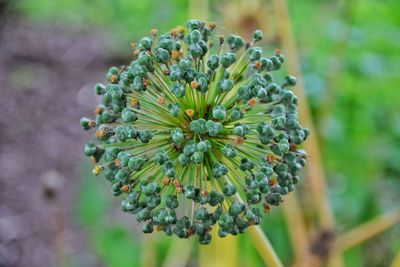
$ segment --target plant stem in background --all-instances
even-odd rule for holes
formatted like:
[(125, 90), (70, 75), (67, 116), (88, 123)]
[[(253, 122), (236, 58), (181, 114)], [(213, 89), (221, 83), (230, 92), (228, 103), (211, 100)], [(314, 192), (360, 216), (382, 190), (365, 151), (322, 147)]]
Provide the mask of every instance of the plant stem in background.
[(260, 226), (254, 226), (249, 228), (249, 232), (253, 240), (254, 244), (256, 248), (260, 253), (260, 257), (261, 256), (268, 267), (279, 267), (283, 266), (283, 265), (278, 257), (271, 244), (267, 237), (265, 235), (263, 231)]
[[(295, 89), (299, 100), (299, 111), (300, 121), (310, 129), (313, 134), (304, 145), (309, 154), (309, 162), (306, 167), (308, 180), (310, 184), (312, 196), (313, 196), (317, 211), (319, 222), (319, 226), (321, 230), (330, 232), (334, 231), (335, 219), (327, 196), (326, 183), (322, 163), (320, 150), (313, 123), (304, 87), (297, 48), (292, 30), (287, 4), (285, 0), (274, 0), (274, 11), (277, 18), (277, 33), (280, 37), (282, 43), (282, 47), (287, 57), (292, 62), (288, 66), (288, 71), (298, 77), (298, 85)], [(336, 266), (343, 266), (342, 261), (339, 254), (338, 258), (334, 260)]]
[[(282, 43), (282, 47), (285, 52), (286, 57), (290, 60), (291, 64), (287, 67), (289, 72), (298, 77), (298, 83), (295, 90), (299, 99), (299, 112), (300, 120), (305, 125), (310, 128), (310, 132), (315, 133), (315, 128), (313, 124), (304, 87), (304, 83), (301, 72), (297, 49), (292, 31), (290, 19), (287, 8), (286, 1), (276, 0), (274, 2), (274, 7), (277, 19), (278, 34)], [(307, 170), (307, 177), (310, 184), (317, 209), (320, 226), (323, 229), (332, 230), (334, 226), (334, 219), (327, 196), (325, 178), (323, 170), (320, 151), (318, 141), (314, 133), (304, 144), (304, 145), (309, 155), (309, 162), (306, 166)]]
[(399, 250), (395, 256), (395, 257), (391, 265), (391, 267), (400, 267), (400, 248)]
[(301, 207), (299, 204), (299, 201), (297, 192), (291, 192), (293, 193), (287, 196), (283, 205), (283, 210), (289, 233), (291, 240), (292, 245), (294, 252), (294, 265), (299, 267), (302, 266), (306, 267), (310, 266), (310, 262), (311, 258), (309, 251), (309, 244), (310, 244), (305, 224), (303, 218)]
[(193, 245), (193, 241), (191, 239), (185, 240), (178, 239), (174, 239), (169, 249), (169, 251), (165, 260), (162, 266), (165, 267), (184, 267), (186, 266), (192, 250)]
[(371, 220), (339, 236), (337, 241), (336, 248), (338, 252), (347, 250), (377, 235), (391, 227), (400, 222), (400, 209), (396, 209), (396, 210), (389, 212)]
[(157, 242), (154, 237), (155, 236), (150, 236), (150, 237), (142, 239), (142, 244), (143, 248), (141, 251), (141, 266), (146, 267), (153, 267), (157, 266), (156, 260), (157, 258), (157, 251), (156, 246), (157, 248)]

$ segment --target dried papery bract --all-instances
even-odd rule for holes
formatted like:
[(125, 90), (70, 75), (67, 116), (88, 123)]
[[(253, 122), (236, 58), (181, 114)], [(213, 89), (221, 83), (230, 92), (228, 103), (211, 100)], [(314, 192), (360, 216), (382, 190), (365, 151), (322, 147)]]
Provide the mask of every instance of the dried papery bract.
[(93, 170), (94, 175), (103, 174), (110, 182), (113, 196), (123, 195), (122, 210), (136, 215), (137, 220), (144, 223), (143, 232), (163, 231), (168, 235), (175, 235), (183, 239), (197, 234), (200, 244), (208, 244), (211, 240), (210, 230), (218, 224), (220, 237), (243, 233), (247, 227), (260, 223), (263, 214), (282, 202), (284, 196), (294, 189), (300, 178), (298, 174), (306, 162), (306, 154), (299, 147), (309, 134), (308, 129), (299, 126), (297, 112), (297, 98), (288, 87), (296, 85), (296, 79), (289, 75), (280, 84), (274, 81), (272, 72), (279, 70), (284, 61), (284, 55), (278, 50), (272, 55), (264, 57), (262, 49), (254, 45), (262, 39), (263, 33), (258, 30), (253, 33), (253, 39), (247, 42), (237, 35), (219, 35), (217, 25), (212, 22), (207, 24), (198, 20), (189, 20), (185, 28), (178, 27), (160, 35), (156, 29), (151, 30), (150, 36), (143, 38), (133, 45), (135, 58), (128, 67), (111, 67), (105, 76), (109, 84), (96, 84), (95, 92), (102, 97), (102, 104), (95, 108), (95, 119), (81, 118), (81, 124), (85, 130), (95, 129), (95, 140), (85, 146), (84, 151), (96, 164)]

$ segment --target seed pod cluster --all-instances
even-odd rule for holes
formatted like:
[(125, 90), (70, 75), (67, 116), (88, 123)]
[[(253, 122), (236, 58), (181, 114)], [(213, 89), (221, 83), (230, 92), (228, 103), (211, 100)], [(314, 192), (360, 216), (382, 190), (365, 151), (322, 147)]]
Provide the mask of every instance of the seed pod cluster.
[(133, 61), (127, 66), (110, 68), (106, 75), (107, 83), (95, 85), (95, 92), (102, 97), (102, 102), (95, 110), (94, 119), (82, 118), (81, 123), (84, 130), (95, 129), (95, 138), (84, 147), (84, 153), (96, 163), (93, 171), (94, 175), (103, 174), (111, 184), (112, 195), (123, 196), (121, 206), (123, 211), (134, 214), (137, 220), (144, 223), (143, 232), (163, 231), (168, 235), (175, 235), (181, 238), (196, 236), (201, 244), (211, 243), (210, 230), (217, 225), (219, 237), (243, 233), (248, 226), (259, 224), (264, 213), (282, 202), (284, 195), (288, 194), (300, 180), (299, 173), (306, 163), (306, 154), (299, 147), (309, 134), (309, 130), (300, 126), (297, 114), (297, 98), (288, 87), (296, 85), (296, 79), (289, 75), (280, 83), (274, 81), (272, 73), (280, 69), (285, 57), (280, 51), (265, 57), (261, 48), (254, 45), (264, 36), (260, 30), (255, 31), (252, 40), (247, 43), (238, 35), (221, 36), (215, 33), (218, 28), (214, 23), (207, 24), (198, 20), (189, 20), (186, 28), (178, 27), (157, 37), (158, 31), (153, 29), (148, 37), (144, 37), (134, 44)]

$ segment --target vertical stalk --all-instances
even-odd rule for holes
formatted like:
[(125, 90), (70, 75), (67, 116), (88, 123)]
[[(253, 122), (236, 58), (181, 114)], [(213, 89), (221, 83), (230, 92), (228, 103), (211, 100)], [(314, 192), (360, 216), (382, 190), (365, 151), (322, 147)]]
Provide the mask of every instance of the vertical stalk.
[(141, 266), (144, 267), (154, 267), (157, 265), (156, 261), (157, 257), (157, 253), (156, 246), (157, 248), (157, 243), (154, 236), (147, 236), (142, 240), (141, 261)]
[(395, 257), (391, 265), (391, 267), (400, 267), (400, 248), (399, 250), (395, 256)]
[(173, 239), (173, 240), (166, 258), (162, 266), (165, 267), (185, 267), (190, 256), (192, 249), (193, 245), (193, 241), (192, 239), (188, 240), (177, 239)]
[(248, 230), (253, 240), (255, 246), (258, 251), (259, 251), (260, 255), (268, 267), (283, 267), (283, 265), (277, 255), (270, 242), (264, 233), (260, 226), (256, 225), (258, 226), (253, 226), (248, 228)]
[[(304, 82), (302, 77), (298, 53), (293, 33), (286, 0), (273, 0), (274, 10), (277, 20), (277, 34), (282, 42), (283, 50), (290, 63), (288, 66), (288, 71), (296, 76), (298, 80), (296, 88), (296, 94), (299, 100), (299, 111), (300, 121), (307, 127), (309, 127), (311, 133), (313, 133), (304, 145), (309, 155), (308, 163), (306, 167), (308, 178), (310, 184), (311, 192), (316, 208), (319, 221), (319, 227), (323, 230), (332, 232), (334, 229), (335, 222), (333, 213), (327, 195), (326, 185), (324, 173), (322, 165), (320, 149), (315, 132), (315, 128), (313, 124), (304, 87)], [(343, 266), (341, 255), (338, 254), (331, 262), (335, 262), (335, 266)]]
[(310, 266), (310, 256), (309, 248), (310, 244), (306, 227), (304, 222), (302, 213), (301, 208), (298, 201), (298, 194), (294, 191), (289, 194), (285, 199), (283, 205), (283, 211), (291, 240), (291, 242), (294, 252), (294, 266), (301, 267), (306, 267)]
[(295, 88), (297, 96), (299, 100), (299, 112), (300, 120), (306, 127), (310, 128), (311, 135), (304, 145), (309, 155), (308, 164), (306, 165), (308, 178), (313, 196), (315, 205), (317, 205), (317, 209), (320, 226), (323, 229), (332, 230), (334, 226), (334, 219), (327, 196), (325, 178), (323, 170), (320, 151), (318, 141), (315, 134), (315, 129), (312, 120), (304, 87), (304, 83), (301, 72), (297, 49), (291, 26), (290, 18), (288, 13), (286, 1), (284, 0), (274, 0), (274, 8), (278, 21), (277, 25), (278, 29), (277, 33), (282, 41), (282, 47), (285, 55), (290, 63), (287, 68), (289, 72), (296, 76), (298, 82)]

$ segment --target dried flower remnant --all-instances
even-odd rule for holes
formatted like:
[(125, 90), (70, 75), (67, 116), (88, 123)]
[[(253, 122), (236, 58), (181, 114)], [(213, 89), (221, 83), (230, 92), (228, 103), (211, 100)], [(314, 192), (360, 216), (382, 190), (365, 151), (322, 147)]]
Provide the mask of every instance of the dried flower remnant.
[(111, 67), (105, 76), (109, 84), (96, 84), (95, 92), (102, 97), (102, 104), (95, 108), (95, 119), (81, 118), (81, 124), (85, 130), (95, 129), (95, 140), (85, 145), (84, 153), (97, 163), (92, 171), (96, 175), (102, 173), (111, 184), (112, 195), (123, 195), (122, 210), (136, 215), (137, 220), (144, 223), (143, 232), (150, 233), (156, 230), (183, 238), (197, 235), (201, 244), (211, 243), (210, 229), (218, 224), (220, 237), (242, 233), (251, 225), (259, 224), (264, 213), (283, 201), (283, 196), (292, 191), (299, 180), (298, 174), (306, 162), (305, 152), (298, 147), (307, 138), (309, 131), (299, 125), (297, 113), (297, 98), (288, 87), (296, 85), (296, 78), (289, 76), (280, 84), (273, 80), (272, 72), (280, 69), (284, 61), (284, 55), (279, 51), (267, 58), (262, 55), (262, 49), (254, 45), (262, 39), (262, 31), (256, 30), (250, 43), (246, 43), (241, 36), (232, 34), (224, 36), (215, 33), (218, 28), (214, 22), (207, 24), (198, 20), (191, 20), (186, 23), (187, 30), (180, 26), (161, 35), (154, 29), (133, 46), (135, 58), (128, 67)]

